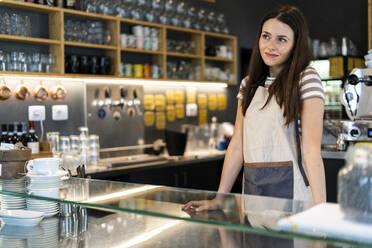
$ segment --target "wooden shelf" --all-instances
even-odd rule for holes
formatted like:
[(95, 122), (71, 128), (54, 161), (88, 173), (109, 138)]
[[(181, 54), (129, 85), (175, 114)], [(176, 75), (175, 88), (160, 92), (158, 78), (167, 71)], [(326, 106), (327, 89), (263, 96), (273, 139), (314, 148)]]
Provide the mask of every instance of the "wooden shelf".
[(125, 18), (119, 18), (120, 22), (123, 23), (131, 24), (136, 25), (141, 25), (150, 27), (163, 28), (164, 26), (164, 25), (156, 23), (152, 23), (144, 21), (137, 20)]
[(41, 12), (49, 13), (52, 12), (57, 12), (61, 11), (61, 8), (54, 7), (50, 6), (42, 5), (34, 3), (23, 2), (11, 0), (0, 0), (0, 6), (4, 6), (5, 7), (21, 9), (30, 11)]
[(198, 30), (187, 28), (182, 27), (167, 25), (165, 25), (166, 29), (169, 30), (179, 32), (194, 34), (200, 34), (203, 32)]
[(231, 35), (217, 33), (209, 32), (203, 32), (205, 36), (207, 36), (217, 38), (226, 39), (235, 40), (236, 38), (235, 36)]
[(13, 41), (23, 43), (37, 44), (46, 45), (57, 45), (61, 43), (59, 40), (55, 40), (42, 38), (26, 37), (22, 36), (18, 36), (10, 35), (0, 34), (0, 40)]
[(68, 9), (64, 8), (60, 10), (67, 16), (73, 16), (92, 19), (98, 20), (109, 21), (116, 21), (117, 19), (116, 17), (112, 16), (107, 16), (100, 14), (92, 13), (76, 10)]
[(208, 56), (203, 57), (207, 60), (212, 61), (216, 61), (225, 62), (232, 63), (235, 61), (232, 59), (230, 59), (218, 57)]
[(70, 41), (66, 41), (64, 42), (65, 46), (69, 46), (82, 47), (86, 48), (101, 49), (112, 50), (116, 50), (117, 48), (116, 46), (108, 45), (95, 44), (91, 43), (73, 42)]
[(158, 51), (148, 50), (133, 48), (121, 48), (121, 51), (135, 53), (151, 54), (156, 55), (162, 55), (165, 53), (161, 51)]
[[(49, 51), (57, 56), (56, 63), (53, 69), (56, 73), (33, 73), (11, 72), (2, 72), (3, 75), (23, 75), (32, 76), (71, 77), (76, 78), (80, 77), (89, 78), (124, 78), (120, 76), (120, 66), (123, 53), (133, 53), (154, 55), (158, 56), (152, 56), (152, 63), (162, 67), (164, 75), (166, 75), (167, 66), (166, 65), (167, 58), (174, 57), (191, 59), (193, 63), (201, 67), (201, 80), (197, 80), (193, 81), (184, 79), (180, 80), (168, 79), (164, 78), (151, 80), (203, 82), (208, 83), (204, 78), (205, 64), (209, 61), (217, 61), (226, 63), (223, 66), (228, 69), (238, 78), (237, 73), (237, 40), (235, 36), (215, 33), (186, 28), (124, 18), (116, 16), (108, 16), (76, 10), (54, 7), (25, 2), (20, 2), (12, 0), (0, 0), (0, 6), (16, 9), (20, 9), (49, 15), (49, 38), (42, 38), (26, 37), (10, 35), (0, 35), (0, 40), (8, 42), (27, 43), (32, 44), (49, 46)], [(111, 58), (112, 65), (110, 75), (70, 74), (64, 72), (65, 68), (65, 53), (66, 47), (73, 47), (102, 50)], [(64, 39), (64, 21), (67, 17), (74, 17), (82, 19), (88, 19), (106, 22), (107, 28), (111, 31), (113, 45), (106, 45), (66, 41)], [(148, 27), (158, 28), (159, 51), (120, 47), (120, 42), (121, 24), (149, 26)], [(166, 47), (167, 33), (177, 32), (190, 35), (192, 40), (196, 45), (193, 54), (189, 54), (174, 52), (167, 52)], [(232, 48), (233, 55), (233, 59), (204, 56), (206, 42), (213, 39), (217, 40)], [(236, 80), (227, 84), (237, 84)]]
[(168, 56), (178, 57), (189, 58), (196, 59), (200, 59), (203, 58), (199, 55), (191, 54), (180, 53), (174, 52), (166, 52), (167, 57)]

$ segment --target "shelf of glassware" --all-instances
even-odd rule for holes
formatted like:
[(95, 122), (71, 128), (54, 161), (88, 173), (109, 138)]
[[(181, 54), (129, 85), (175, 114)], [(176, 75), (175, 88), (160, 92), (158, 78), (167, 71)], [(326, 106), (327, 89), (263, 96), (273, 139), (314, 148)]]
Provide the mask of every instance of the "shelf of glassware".
[[(85, 12), (30, 3), (7, 0), (0, 0), (0, 6), (22, 9), (31, 11), (49, 13), (49, 33), (50, 39), (27, 37), (18, 37), (5, 35), (1, 35), (0, 38), (4, 40), (44, 45), (49, 45), (50, 49), (56, 56), (55, 72), (50, 75), (64, 75), (64, 46), (69, 46), (82, 47), (94, 49), (106, 49), (114, 59), (112, 76), (116, 76), (120, 75), (120, 57), (121, 52), (129, 52), (158, 55), (162, 55), (164, 67), (165, 68), (166, 57), (176, 57), (193, 59), (196, 63), (201, 65), (203, 73), (206, 60), (211, 60), (226, 62), (233, 65), (235, 76), (237, 71), (236, 54), (236, 37), (231, 35), (220, 34), (173, 26), (147, 22), (130, 19)], [(71, 16), (91, 19), (96, 20), (108, 21), (112, 34), (112, 45), (105, 45), (67, 41), (64, 40), (64, 25), (63, 21), (65, 16)], [(120, 24), (125, 23), (135, 25), (141, 25), (163, 29), (159, 38), (159, 45), (160, 49), (157, 51), (149, 51), (142, 49), (120, 48)], [(196, 52), (192, 54), (187, 54), (170, 52), (166, 52), (166, 31), (172, 31), (188, 33), (196, 37), (200, 37), (199, 44)], [(205, 37), (213, 37), (221, 39), (226, 39), (226, 43), (232, 43), (234, 54), (233, 59), (229, 60), (203, 56), (205, 44)], [(201, 81), (206, 83), (202, 74)], [(229, 82), (229, 84), (236, 84), (236, 82)]]
[(224, 62), (229, 63), (233, 63), (236, 61), (233, 59), (231, 59), (219, 57), (208, 56), (204, 56), (204, 59), (208, 61), (213, 61)]
[(64, 44), (66, 46), (80, 47), (87, 48), (99, 49), (110, 50), (116, 50), (117, 48), (116, 46), (110, 45), (106, 45), (90, 43), (79, 42), (65, 41)]
[(20, 36), (14, 35), (0, 34), (0, 40), (5, 41), (11, 41), (16, 42), (33, 44), (50, 45), (57, 45), (61, 43), (61, 41), (60, 40), (41, 38), (36, 38), (32, 37)]

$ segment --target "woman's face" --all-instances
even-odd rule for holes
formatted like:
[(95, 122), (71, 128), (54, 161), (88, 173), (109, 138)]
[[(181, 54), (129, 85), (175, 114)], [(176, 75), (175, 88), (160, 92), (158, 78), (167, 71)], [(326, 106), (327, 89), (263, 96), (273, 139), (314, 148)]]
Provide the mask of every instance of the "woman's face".
[(261, 56), (264, 62), (270, 69), (270, 76), (277, 76), (281, 69), (283, 64), (288, 58), (291, 52), (294, 45), (294, 33), (292, 29), (286, 24), (276, 19), (269, 19), (264, 23), (259, 41), (259, 48)]

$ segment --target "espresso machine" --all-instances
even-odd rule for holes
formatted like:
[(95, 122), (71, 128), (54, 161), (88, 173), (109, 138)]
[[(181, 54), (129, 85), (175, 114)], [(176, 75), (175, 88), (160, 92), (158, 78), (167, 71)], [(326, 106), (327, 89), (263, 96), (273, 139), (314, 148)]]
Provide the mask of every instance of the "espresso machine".
[(344, 88), (341, 94), (341, 102), (345, 107), (346, 113), (350, 120), (342, 120), (335, 124), (340, 127), (339, 140), (340, 137), (349, 143), (362, 142), (372, 142), (372, 68), (355, 68), (350, 73), (344, 85)]

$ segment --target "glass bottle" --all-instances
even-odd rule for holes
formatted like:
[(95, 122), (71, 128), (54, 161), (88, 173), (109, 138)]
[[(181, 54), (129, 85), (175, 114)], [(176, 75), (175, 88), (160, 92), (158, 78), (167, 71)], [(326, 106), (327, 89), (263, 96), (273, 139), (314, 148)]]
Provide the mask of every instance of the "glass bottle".
[(8, 133), (7, 124), (2, 124), (1, 126), (1, 130), (2, 132), (0, 138), (0, 144), (3, 143), (7, 143), (7, 139)]
[(31, 150), (32, 155), (33, 154), (35, 154), (39, 153), (39, 139), (35, 132), (34, 126), (34, 122), (33, 121), (29, 121), (29, 132), (25, 140), (25, 141), (27, 145)]
[(14, 126), (13, 124), (9, 124), (8, 127), (8, 132), (7, 139), (5, 143), (13, 144), (12, 143), (12, 139), (14, 134), (13, 130), (14, 132)]

